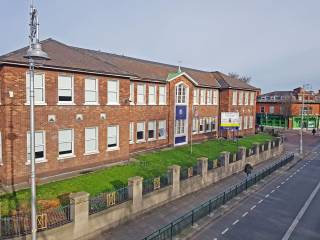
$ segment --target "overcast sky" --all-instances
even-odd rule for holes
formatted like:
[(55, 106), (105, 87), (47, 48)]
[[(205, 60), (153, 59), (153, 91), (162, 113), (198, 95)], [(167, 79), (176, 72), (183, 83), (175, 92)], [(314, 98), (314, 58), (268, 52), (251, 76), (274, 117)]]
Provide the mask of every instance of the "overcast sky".
[[(314, 90), (320, 89), (320, 0), (314, 0), (163, 0), (34, 0), (39, 11), (40, 21), (40, 38), (45, 39), (50, 37), (67, 44), (140, 58), (173, 64), (177, 64), (180, 60), (184, 66), (211, 71), (234, 72), (252, 77), (251, 83), (265, 92), (273, 90), (288, 90), (309, 82)], [(1, 0), (0, 11), (1, 32), (0, 43), (0, 55), (17, 49), (28, 44), (28, 9), (29, 0)]]

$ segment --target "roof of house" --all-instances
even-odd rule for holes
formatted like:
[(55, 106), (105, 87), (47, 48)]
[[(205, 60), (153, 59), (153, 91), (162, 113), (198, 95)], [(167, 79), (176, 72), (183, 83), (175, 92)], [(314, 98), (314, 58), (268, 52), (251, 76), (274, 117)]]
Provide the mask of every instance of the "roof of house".
[[(50, 38), (41, 42), (43, 50), (48, 53), (50, 60), (45, 63), (44, 67), (50, 67), (80, 71), (87, 71), (95, 73), (115, 75), (135, 77), (144, 80), (163, 81), (165, 83), (172, 73), (176, 73), (178, 69), (178, 66), (161, 63), (145, 60), (109, 53), (70, 46)], [(201, 86), (207, 86), (221, 88), (236, 88), (252, 90), (256, 90), (258, 89), (244, 82), (226, 75), (220, 72), (211, 72), (194, 69), (191, 68), (181, 67), (181, 71), (184, 72), (193, 79)], [(27, 50), (27, 46), (13, 52), (0, 56), (0, 63), (23, 64), (27, 64), (28, 63), (24, 56)]]

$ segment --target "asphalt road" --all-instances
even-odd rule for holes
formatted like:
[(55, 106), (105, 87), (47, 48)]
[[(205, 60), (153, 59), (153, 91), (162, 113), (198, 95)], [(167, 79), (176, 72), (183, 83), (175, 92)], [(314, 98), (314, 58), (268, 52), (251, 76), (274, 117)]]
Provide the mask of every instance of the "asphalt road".
[(268, 183), (261, 189), (251, 195), (238, 206), (225, 215), (194, 231), (193, 235), (188, 239), (215, 240), (227, 239), (234, 240), (271, 240), (275, 239), (284, 240), (290, 239), (299, 240), (320, 240), (320, 146), (318, 146), (303, 160), (299, 162), (293, 167)]

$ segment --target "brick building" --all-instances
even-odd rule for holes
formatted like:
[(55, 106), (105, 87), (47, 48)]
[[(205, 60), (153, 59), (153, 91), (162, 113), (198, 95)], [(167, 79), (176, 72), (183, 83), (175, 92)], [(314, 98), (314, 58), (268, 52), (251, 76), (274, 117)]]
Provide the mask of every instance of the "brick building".
[[(310, 129), (316, 128), (316, 129), (320, 127), (320, 92), (307, 91), (302, 88), (297, 88), (291, 91), (277, 91), (264, 94), (257, 97), (257, 124), (260, 125), (272, 127), (284, 127), (294, 129), (301, 129), (301, 112), (304, 111), (304, 127)], [(304, 110), (302, 104), (303, 96), (304, 98)]]
[[(116, 163), (129, 159), (131, 154), (141, 151), (168, 146), (176, 146), (189, 143), (192, 137), (195, 142), (219, 136), (219, 112), (232, 111), (239, 111), (242, 118), (242, 126), (239, 135), (254, 134), (256, 88), (219, 72), (209, 72), (175, 66), (69, 46), (52, 39), (42, 41), (42, 47), (52, 59), (36, 69), (35, 79), (36, 147), (37, 177), (44, 178)], [(11, 185), (28, 181), (30, 164), (29, 157), (29, 139), (28, 135), (29, 123), (29, 83), (28, 64), (24, 58), (27, 48), (23, 48), (0, 57), (0, 138), (0, 177), (2, 185)]]

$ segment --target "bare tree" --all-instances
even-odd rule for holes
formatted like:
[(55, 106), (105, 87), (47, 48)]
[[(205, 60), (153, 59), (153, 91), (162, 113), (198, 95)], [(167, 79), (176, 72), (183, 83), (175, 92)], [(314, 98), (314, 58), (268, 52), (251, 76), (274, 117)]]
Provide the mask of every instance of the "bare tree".
[(289, 118), (292, 114), (292, 106), (293, 100), (291, 95), (287, 95), (289, 96), (285, 96), (283, 100), (281, 100), (280, 105), (280, 112), (281, 114), (284, 118), (287, 123), (289, 122)]
[(247, 76), (243, 75), (245, 76), (240, 76), (239, 74), (232, 72), (228, 74), (230, 77), (237, 79), (246, 83), (249, 83), (251, 81), (251, 77)]

